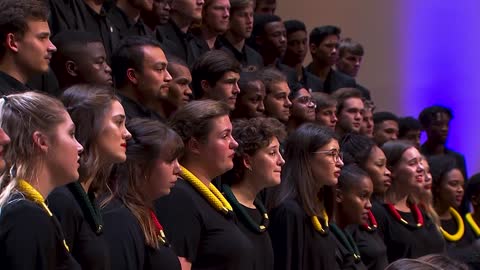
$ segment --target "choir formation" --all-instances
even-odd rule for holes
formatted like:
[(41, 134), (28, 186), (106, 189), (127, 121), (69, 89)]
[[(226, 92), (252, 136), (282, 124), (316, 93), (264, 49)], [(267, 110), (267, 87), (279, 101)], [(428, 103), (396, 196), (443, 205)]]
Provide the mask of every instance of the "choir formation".
[[(72, 269), (115, 270), (160, 269), (170, 270), (209, 269), (223, 270), (410, 269), (480, 269), (480, 173), (468, 178), (464, 156), (446, 147), (450, 121), (454, 121), (451, 109), (437, 105), (425, 108), (418, 117), (399, 117), (389, 111), (376, 112), (369, 89), (355, 81), (365, 51), (360, 43), (342, 36), (339, 28), (331, 25), (319, 26), (309, 32), (300, 20), (283, 21), (275, 14), (276, 0), (57, 0), (1, 0), (0, 5), (0, 195), (0, 269)], [(313, 61), (304, 67), (306, 52), (310, 51)], [(420, 132), (426, 132), (427, 141), (420, 145)]]

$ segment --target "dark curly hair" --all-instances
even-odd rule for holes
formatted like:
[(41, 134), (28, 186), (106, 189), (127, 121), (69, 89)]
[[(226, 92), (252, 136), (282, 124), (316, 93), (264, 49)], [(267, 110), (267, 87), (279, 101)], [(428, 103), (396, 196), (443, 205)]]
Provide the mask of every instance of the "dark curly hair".
[(243, 157), (246, 155), (253, 155), (260, 149), (268, 146), (275, 136), (281, 142), (286, 136), (286, 131), (283, 125), (277, 119), (271, 118), (255, 117), (257, 118), (245, 119), (240, 119), (233, 122), (233, 128), (232, 135), (238, 144), (233, 161), (234, 163), (234, 167), (230, 173), (230, 177), (225, 177), (229, 184), (237, 182), (243, 178), (245, 170), (243, 163)]

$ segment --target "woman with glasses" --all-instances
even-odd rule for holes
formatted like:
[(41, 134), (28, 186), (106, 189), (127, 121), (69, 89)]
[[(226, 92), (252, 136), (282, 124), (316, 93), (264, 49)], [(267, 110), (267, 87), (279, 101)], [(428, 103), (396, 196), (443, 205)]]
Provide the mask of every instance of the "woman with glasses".
[(315, 99), (313, 99), (309, 91), (304, 88), (300, 84), (295, 84), (291, 90), (290, 100), (292, 101), (292, 105), (290, 109), (290, 116), (287, 123), (287, 131), (290, 133), (296, 129), (303, 124), (309, 122), (314, 122), (316, 114), (315, 112), (316, 104)]
[(307, 123), (292, 132), (286, 140), (284, 157), (286, 162), (282, 170), (282, 181), (276, 192), (272, 192), (267, 206), (271, 210), (271, 224), (269, 230), (274, 251), (274, 269), (279, 270), (316, 269), (337, 269), (335, 253), (335, 239), (329, 228), (329, 221), (333, 213), (334, 197), (333, 188), (336, 184), (343, 164), (338, 142), (333, 131), (326, 127), (321, 127), (312, 123)]
[(392, 173), (392, 186), (386, 191), (384, 208), (374, 212), (380, 231), (383, 236), (387, 249), (387, 256), (390, 263), (401, 258), (415, 258), (429, 254), (436, 253), (443, 253), (445, 250), (445, 242), (434, 223), (423, 210), (418, 207), (416, 194), (419, 194), (424, 187), (425, 175), (424, 167), (422, 161), (422, 156), (414, 145), (406, 141), (390, 141), (381, 146), (386, 156), (388, 167)]

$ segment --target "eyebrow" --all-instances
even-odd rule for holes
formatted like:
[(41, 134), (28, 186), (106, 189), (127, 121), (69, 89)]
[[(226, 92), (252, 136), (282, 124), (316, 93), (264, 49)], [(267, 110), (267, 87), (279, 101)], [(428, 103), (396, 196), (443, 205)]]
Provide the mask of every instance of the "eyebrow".
[(120, 120), (122, 120), (126, 119), (126, 116), (123, 114), (118, 114), (116, 115), (115, 115), (111, 118), (120, 118)]
[(158, 62), (154, 64), (155, 67), (166, 68), (168, 64), (168, 62)]

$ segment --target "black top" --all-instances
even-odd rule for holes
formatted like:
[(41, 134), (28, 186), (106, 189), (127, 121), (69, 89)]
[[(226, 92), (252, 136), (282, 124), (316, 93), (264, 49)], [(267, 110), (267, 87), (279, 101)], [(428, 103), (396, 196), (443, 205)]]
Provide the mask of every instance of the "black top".
[[(463, 155), (446, 147), (445, 148), (444, 154), (448, 156), (450, 156), (454, 158), (456, 162), (456, 165), (459, 166), (466, 180), (468, 180), (467, 177), (467, 172), (465, 159)], [(431, 150), (427, 148), (426, 144), (422, 144), (420, 149), (422, 153), (423, 154), (428, 158), (432, 156), (434, 156), (434, 154)]]
[(106, 51), (107, 59), (109, 63), (112, 53), (119, 41), (119, 34), (118, 32), (107, 17), (106, 11), (102, 8), (100, 13), (95, 12), (91, 7), (86, 4), (84, 0), (49, 0), (50, 10), (49, 25), (53, 36), (62, 31), (69, 30), (75, 30), (91, 32), (98, 34), (101, 38)]
[(324, 84), (320, 78), (307, 71), (306, 69), (302, 67), (302, 77), (299, 81), (304, 87), (312, 92), (324, 92), (323, 88)]
[(146, 245), (144, 234), (137, 219), (130, 210), (117, 199), (112, 199), (102, 210), (105, 227), (105, 238), (110, 249), (111, 259), (111, 269), (120, 270), (129, 270), (133, 269), (138, 270), (142, 269), (146, 270), (150, 269), (177, 270), (181, 269), (179, 260), (172, 248), (164, 245), (160, 245), (158, 250)]
[(211, 49), (210, 48), (207, 43), (201, 36), (200, 29), (195, 29), (195, 31), (191, 32), (190, 33), (194, 36), (190, 40), (190, 46), (192, 50), (193, 57), (196, 59), (203, 55), (205, 53), (209, 51), (213, 49), (220, 49), (222, 46), (221, 41), (217, 38), (215, 42), (214, 47)]
[[(366, 266), (363, 264), (362, 260), (356, 260), (354, 257), (354, 251), (349, 248), (345, 242), (349, 238), (353, 240), (350, 235), (348, 231), (343, 230), (334, 224), (331, 224), (331, 232), (335, 238), (336, 242), (336, 261), (339, 269), (350, 269), (367, 270)], [(344, 239), (339, 235), (343, 233)], [(336, 226), (337, 232), (335, 230), (334, 226)]]
[[(335, 70), (331, 68), (323, 85), (323, 89), (326, 93), (330, 94), (336, 90), (340, 89), (341, 88), (356, 88), (357, 83), (356, 85), (355, 79), (349, 76)], [(311, 72), (312, 66), (312, 64), (310, 64), (306, 67), (307, 71)]]
[(256, 51), (249, 46), (245, 44), (241, 51), (238, 51), (227, 39), (223, 37), (218, 37), (221, 42), (221, 50), (225, 51), (235, 58), (241, 65), (243, 71), (247, 72), (251, 72), (260, 70), (263, 66), (263, 59), (261, 55)]
[(108, 248), (103, 235), (97, 235), (90, 225), (87, 221), (81, 207), (73, 194), (66, 186), (62, 186), (51, 192), (47, 198), (47, 202), (53, 214), (58, 218), (64, 233), (66, 241), (74, 258), (76, 259), (83, 269), (100, 270), (110, 270)]
[[(431, 219), (421, 210), (424, 220), (424, 225), (419, 228), (412, 228), (403, 224), (395, 218), (392, 214), (388, 212), (386, 204), (380, 211), (372, 211), (378, 222), (379, 233), (382, 235), (387, 248), (387, 256), (389, 263), (401, 258), (417, 258), (426, 255), (436, 253), (444, 253), (445, 251), (446, 244), (441, 234)], [(398, 211), (402, 218), (411, 224), (415, 224), (416, 222), (413, 213), (409, 213)]]
[(4, 72), (0, 71), (0, 95), (6, 95), (23, 92), (30, 90), (30, 87), (24, 84), (8, 74)]
[(368, 100), (371, 100), (371, 95), (369, 90), (363, 86), (357, 83), (355, 87), (357, 89), (361, 92), (363, 97)]
[(183, 33), (173, 21), (169, 20), (167, 24), (163, 25), (159, 25), (155, 30), (155, 37), (163, 46), (162, 48), (168, 53), (172, 54), (177, 57), (183, 60), (190, 66), (192, 65), (195, 59), (190, 42), (194, 37), (189, 33)]
[(274, 270), (291, 270), (308, 269), (327, 270), (338, 269), (335, 252), (336, 246), (335, 238), (330, 231), (325, 235), (317, 232), (313, 226), (311, 219), (296, 201), (290, 199), (285, 201), (279, 206), (271, 211), (270, 215), (271, 219), (269, 230), (274, 252)]
[(127, 97), (121, 94), (117, 93), (117, 96), (121, 98), (121, 103), (125, 111), (125, 116), (126, 114), (127, 119), (140, 118), (145, 118), (153, 120), (157, 120), (165, 123), (165, 119), (164, 119), (159, 115), (155, 112), (147, 108)]
[[(475, 240), (475, 236), (473, 233), (473, 231), (468, 228), (469, 226), (466, 220), (463, 220), (464, 224), (464, 228), (465, 228), (463, 237), (458, 241), (454, 242), (448, 241), (446, 238), (445, 240), (447, 244), (447, 251), (450, 251), (449, 252), (453, 249), (464, 248), (470, 246)], [(452, 219), (445, 220), (441, 220), (441, 223), (442, 229), (452, 235), (454, 235), (458, 230), (458, 225), (455, 219), (451, 218)]]
[(25, 198), (19, 193), (12, 195), (8, 202), (0, 210), (0, 268), (7, 270), (13, 269), (32, 270), (73, 269), (78, 270), (82, 269), (67, 251), (63, 242), (63, 237), (60, 226), (55, 217), (51, 217), (43, 208), (31, 201)]
[(183, 179), (179, 179), (176, 185), (171, 191), (170, 195), (163, 197), (155, 202), (155, 206), (160, 221), (164, 227), (175, 251), (179, 257), (184, 257), (188, 261), (192, 263), (192, 269), (227, 270), (231, 270), (236, 269), (241, 270), (252, 269), (253, 265), (253, 248), (251, 243), (235, 224), (234, 215), (227, 217), (213, 208), (208, 201), (187, 182)]
[[(245, 222), (239, 222), (239, 227), (244, 234), (249, 238), (253, 245), (254, 251), (254, 266), (251, 270), (273, 270), (274, 261), (273, 256), (273, 250), (271, 240), (269, 235), (267, 231), (260, 233), (252, 231)], [(253, 209), (240, 205), (252, 218), (257, 224), (262, 224), (263, 217), (258, 209)]]
[(108, 12), (107, 16), (120, 35), (120, 40), (127, 36), (143, 36), (147, 35), (150, 36), (154, 34), (146, 25), (140, 17), (137, 22), (132, 21), (119, 7), (115, 5)]
[(368, 231), (357, 225), (353, 225), (346, 228), (346, 229), (352, 236), (356, 243), (358, 248), (359, 248), (362, 261), (368, 270), (381, 270), (385, 269), (388, 264), (387, 255), (387, 250), (383, 240), (378, 233), (378, 230)]

